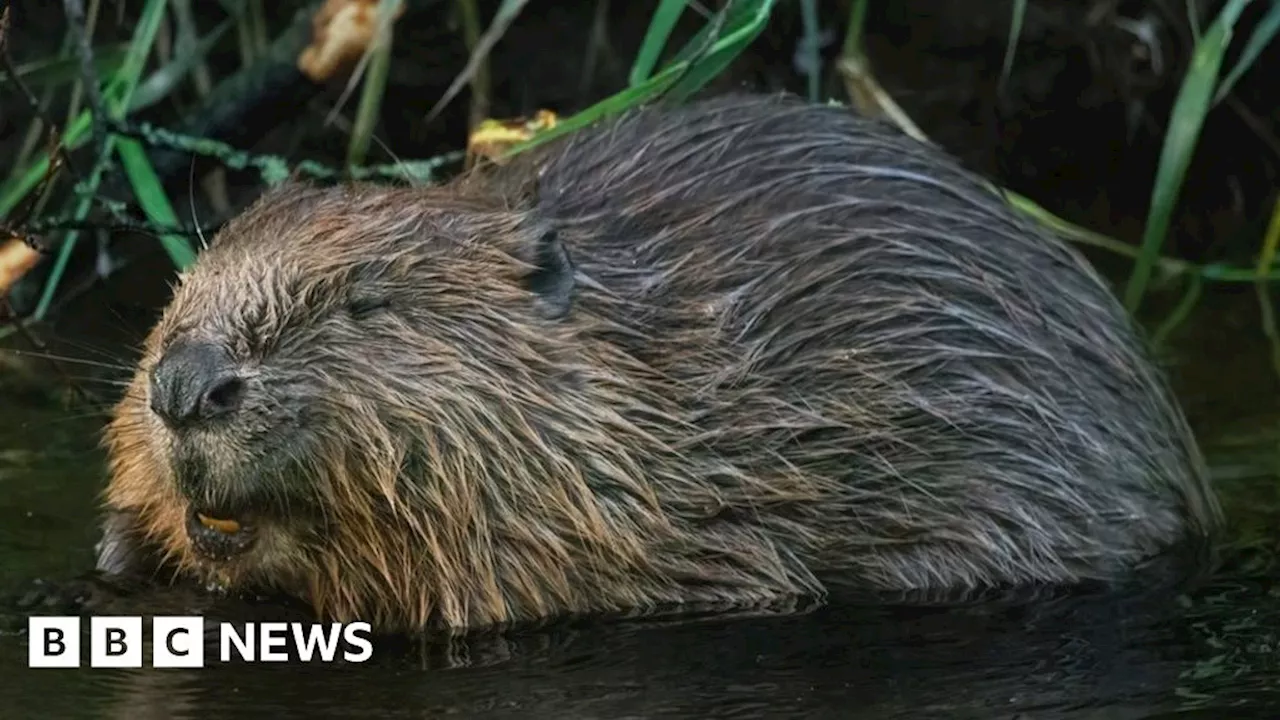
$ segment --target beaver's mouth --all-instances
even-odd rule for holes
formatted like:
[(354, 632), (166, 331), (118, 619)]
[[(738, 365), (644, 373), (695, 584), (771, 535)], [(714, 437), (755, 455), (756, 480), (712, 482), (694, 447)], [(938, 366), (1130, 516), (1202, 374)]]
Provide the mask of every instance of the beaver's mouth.
[(194, 551), (208, 560), (219, 561), (229, 560), (247, 551), (252, 545), (255, 538), (255, 528), (252, 521), (238, 516), (234, 513), (214, 508), (201, 508), (193, 505), (188, 511), (187, 532)]

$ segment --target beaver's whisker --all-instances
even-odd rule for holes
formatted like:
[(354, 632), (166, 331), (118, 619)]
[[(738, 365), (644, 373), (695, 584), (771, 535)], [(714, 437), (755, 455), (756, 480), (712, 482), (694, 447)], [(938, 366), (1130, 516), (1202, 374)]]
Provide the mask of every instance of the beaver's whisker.
[(207, 251), (208, 245), (196, 209), (194, 195), (195, 175), (194, 173), (196, 158), (193, 154), (189, 166), (188, 197), (189, 209), (193, 224), (200, 242), (202, 250)]
[[(69, 338), (48, 338), (52, 344), (66, 345), (85, 352), (95, 356), (102, 362), (106, 362), (115, 365), (119, 365), (121, 370), (132, 373), (134, 368), (129, 357), (116, 350), (99, 346), (93, 343)], [(48, 348), (38, 348), (43, 352)]]
[(110, 408), (103, 408), (98, 410), (82, 413), (60, 415), (55, 418), (42, 419), (37, 425), (29, 421), (23, 421), (20, 426), (26, 429), (40, 429), (46, 427), (94, 418), (103, 418), (109, 415)]
[(132, 372), (134, 368), (124, 364), (111, 363), (51, 353), (10, 348), (0, 348), (0, 353), (7, 353), (15, 355), (54, 360), (103, 368), (128, 372)]
[(63, 378), (72, 381), (86, 383), (93, 383), (120, 388), (127, 388), (131, 385), (131, 381), (127, 379), (123, 379), (88, 375), (80, 375), (67, 373)]

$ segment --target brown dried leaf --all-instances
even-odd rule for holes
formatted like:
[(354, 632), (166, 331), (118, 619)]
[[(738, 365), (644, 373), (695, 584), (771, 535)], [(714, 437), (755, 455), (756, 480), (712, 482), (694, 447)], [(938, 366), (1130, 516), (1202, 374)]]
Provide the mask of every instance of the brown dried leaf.
[(0, 294), (6, 294), (40, 259), (40, 253), (25, 242), (23, 238), (12, 236), (0, 246)]
[[(375, 39), (377, 32), (378, 10), (379, 0), (327, 0), (313, 18), (312, 41), (300, 54), (297, 60), (297, 68), (315, 83), (320, 84), (348, 74), (353, 70)], [(405, 5), (401, 4), (396, 19), (404, 13)]]

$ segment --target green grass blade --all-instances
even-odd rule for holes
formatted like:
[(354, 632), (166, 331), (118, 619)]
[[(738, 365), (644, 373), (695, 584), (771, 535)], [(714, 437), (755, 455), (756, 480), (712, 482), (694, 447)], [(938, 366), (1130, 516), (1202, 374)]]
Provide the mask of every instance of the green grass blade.
[(1161, 349), (1166, 345), (1173, 332), (1185, 322), (1197, 304), (1202, 293), (1203, 285), (1203, 278), (1198, 275), (1192, 275), (1187, 280), (1187, 287), (1180, 301), (1160, 325), (1152, 333), (1150, 342), (1154, 349)]
[(1071, 223), (1050, 212), (1029, 198), (1006, 188), (1000, 188), (992, 185), (993, 191), (1004, 198), (1011, 206), (1055, 233), (1075, 242), (1101, 248), (1113, 253), (1136, 259), (1140, 251), (1132, 245)]
[[(0, 186), (0, 217), (6, 217), (37, 186), (48, 171), (50, 157), (45, 150), (33, 158), (26, 168), (18, 171)], [(62, 145), (69, 150), (78, 148), (90, 136), (91, 118), (89, 111), (80, 114), (70, 126), (64, 129), (61, 139)]]
[(167, 0), (148, 0), (131, 39), (129, 49), (119, 71), (116, 75), (113, 84), (119, 83), (120, 87), (117, 103), (113, 110), (117, 119), (121, 119), (132, 101), (133, 95), (140, 81), (153, 46), (156, 34), (163, 20), (167, 6)]
[(848, 24), (845, 37), (841, 51), (842, 57), (848, 58), (859, 57), (863, 55), (863, 39), (866, 12), (870, 0), (854, 0), (851, 4)]
[(1278, 196), (1273, 206), (1273, 210), (1268, 227), (1264, 236), (1263, 247), (1259, 255), (1258, 266), (1258, 275), (1264, 275), (1269, 272), (1274, 263), (1277, 252), (1280, 247), (1280, 196)]
[(214, 30), (200, 39), (193, 50), (179, 55), (171, 63), (151, 74), (146, 81), (139, 85), (129, 105), (129, 112), (134, 113), (147, 108), (166, 97), (180, 83), (203, 61), (211, 49), (221, 40), (223, 35), (235, 26), (234, 20), (228, 19), (219, 24)]
[(379, 32), (372, 48), (368, 68), (363, 81), (362, 92), (348, 147), (347, 160), (348, 167), (360, 165), (364, 162), (380, 113), (388, 76), (393, 43), (392, 20), (400, 8), (402, 0), (381, 0), (378, 9)]
[[(1277, 330), (1272, 298), (1266, 283), (1260, 281), (1255, 288), (1263, 317), (1264, 333), (1271, 347), (1272, 362), (1275, 372), (1280, 373), (1280, 334)], [(1275, 260), (1277, 249), (1280, 245), (1280, 197), (1277, 198), (1273, 206), (1272, 215), (1263, 239), (1263, 246), (1257, 262), (1257, 270), (1259, 277), (1268, 274)]]
[[(166, 0), (149, 0), (112, 82), (104, 92), (104, 102), (116, 117), (122, 117), (124, 108), (128, 107), (134, 90), (137, 86), (166, 7)], [(23, 170), (15, 172), (0, 188), (0, 217), (7, 216), (40, 182), (47, 171), (50, 159), (46, 152), (42, 152)], [(88, 138), (92, 125), (90, 113), (86, 111), (81, 113), (71, 125), (63, 130), (61, 140), (66, 149), (77, 149)]]
[(1017, 42), (1021, 35), (1028, 0), (1016, 0), (1013, 5), (1012, 21), (1007, 41), (1006, 49), (999, 84), (1002, 89), (1005, 85), (1011, 73), (1017, 46)]
[(637, 87), (649, 79), (674, 28), (687, 4), (687, 0), (661, 0), (652, 18), (650, 24), (629, 75), (629, 86)]
[[(722, 33), (706, 55), (698, 59), (673, 88), (667, 93), (667, 97), (676, 102), (683, 102), (731, 64), (759, 35), (768, 22), (775, 0), (743, 0), (731, 4), (727, 9)], [(691, 43), (686, 48), (691, 54), (695, 45)]]
[[(685, 95), (694, 91), (735, 58), (759, 33), (763, 27), (774, 4), (773, 0), (756, 0), (752, 2), (734, 2), (727, 9), (728, 15), (710, 23), (689, 42), (662, 71), (636, 86), (628, 88), (558, 123), (554, 127), (508, 150), (507, 157), (523, 152), (587, 126), (601, 119), (645, 104), (660, 97), (668, 97), (680, 87)], [(730, 31), (715, 42), (705, 54), (699, 55), (707, 46), (707, 42), (717, 27), (727, 27)]]
[(739, 27), (748, 13), (759, 5), (759, 0), (729, 0), (723, 8), (673, 56), (667, 66), (672, 66), (678, 63), (696, 63), (702, 58), (710, 54), (715, 45), (721, 43), (732, 30)]
[[(68, 84), (80, 80), (80, 67), (78, 58), (73, 56), (40, 59), (16, 67), (16, 75), (34, 89)], [(120, 68), (127, 51), (127, 45), (122, 43), (95, 48), (95, 68), (99, 74), (108, 74), (116, 72)], [(0, 86), (8, 83), (10, 79), (9, 73), (0, 71)]]
[[(147, 0), (131, 39), (129, 49), (121, 66), (103, 94), (106, 111), (118, 119), (123, 118), (144, 70), (167, 6), (167, 0)], [(37, 321), (42, 320), (48, 312), (70, 256), (78, 240), (79, 232), (69, 231), (64, 238), (33, 315)], [(79, 190), (80, 198), (73, 218), (78, 221), (84, 221), (92, 204), (92, 198), (100, 181), (101, 165)], [(108, 155), (115, 151), (116, 136), (108, 134), (104, 150)], [(0, 212), (7, 212), (3, 203), (9, 200), (11, 194), (0, 195)], [(33, 164), (48, 163), (48, 157), (38, 158)], [(15, 204), (30, 191), (29, 187), (25, 192), (16, 196)], [(88, 133), (92, 123), (86, 123), (83, 132)]]
[(509, 149), (507, 153), (508, 157), (528, 150), (592, 124), (606, 117), (618, 114), (642, 105), (663, 95), (680, 77), (686, 66), (682, 63), (670, 66), (640, 85), (617, 93), (570, 117), (560, 121), (552, 128), (542, 132), (532, 138)]
[(1249, 0), (1230, 0), (1195, 47), (1190, 65), (1173, 108), (1157, 170), (1140, 253), (1125, 290), (1124, 301), (1129, 313), (1136, 313), (1141, 303), (1155, 263), (1164, 243), (1178, 197), (1207, 115), (1211, 107), (1223, 60), (1235, 24)]
[(1200, 21), (1198, 9), (1199, 0), (1184, 0), (1185, 13), (1188, 19), (1193, 43), (1199, 41), (1202, 36), (1202, 30), (1200, 26)]
[[(136, 139), (120, 137), (116, 141), (118, 154), (124, 171), (142, 208), (150, 220), (160, 227), (179, 227), (180, 223), (165, 193), (159, 178), (155, 172), (142, 145)], [(160, 237), (162, 245), (179, 271), (192, 263), (196, 255), (187, 238), (178, 235), (169, 235)]]
[(815, 103), (819, 101), (821, 86), (821, 44), (819, 23), (816, 0), (800, 0), (804, 33), (802, 43), (807, 83), (807, 97), (810, 102)]
[(1237, 283), (1253, 283), (1262, 282), (1271, 283), (1280, 282), (1280, 271), (1273, 270), (1260, 276), (1255, 268), (1233, 268), (1220, 263), (1213, 263), (1201, 267), (1199, 275), (1205, 279), (1218, 282)]
[[(69, 231), (65, 238), (64, 242), (59, 245), (58, 252), (44, 286), (37, 306), (33, 313), (33, 320), (43, 320), (52, 304), (55, 291), (69, 261), (78, 235), (78, 231)], [(87, 195), (80, 197), (73, 216), (78, 220), (82, 220), (87, 214), (92, 205), (92, 196)]]
[(465, 66), (427, 114), (426, 118), (428, 122), (435, 118), (462, 88), (470, 82), (480, 66), (488, 57), (491, 50), (503, 36), (530, 0), (503, 0), (486, 30), (471, 53)]
[(1280, 29), (1280, 1), (1273, 0), (1271, 9), (1255, 27), (1235, 66), (1230, 70), (1221, 84), (1214, 101), (1218, 103), (1229, 94), (1236, 83), (1252, 66), (1264, 49), (1272, 43)]

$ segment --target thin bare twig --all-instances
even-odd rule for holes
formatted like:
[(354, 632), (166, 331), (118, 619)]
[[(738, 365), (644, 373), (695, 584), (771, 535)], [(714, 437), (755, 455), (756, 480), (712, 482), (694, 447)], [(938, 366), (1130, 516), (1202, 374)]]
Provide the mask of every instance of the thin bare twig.
[(70, 31), (74, 40), (84, 89), (91, 109), (92, 131), (95, 147), (101, 151), (107, 145), (106, 110), (94, 61), (92, 45), (86, 28), (84, 7), (82, 0), (64, 0), (64, 7)]
[[(65, 231), (120, 233), (136, 233), (158, 238), (164, 235), (182, 235), (186, 237), (198, 238), (201, 233), (215, 232), (222, 222), (196, 226), (171, 226), (142, 221), (97, 222), (86, 220), (77, 220), (71, 217), (51, 217), (32, 221), (20, 227), (11, 229), (0, 229), (15, 235), (38, 238), (42, 235)], [(37, 246), (37, 250), (48, 252), (48, 248)]]
[[(47, 115), (40, 100), (22, 78), (12, 58), (8, 41), (10, 26), (10, 7), (6, 6), (0, 12), (0, 65), (4, 70), (8, 78), (12, 81), (31, 108), (33, 113), (43, 124), (49, 138), (53, 139), (57, 132), (56, 127)], [(73, 174), (80, 175), (69, 154), (60, 142), (55, 142), (52, 147), (60, 156), (63, 163)]]
[(21, 94), (36, 113), (41, 114), (40, 101), (25, 83), (12, 60), (8, 40), (10, 25), (10, 7), (6, 6), (0, 12), (0, 59), (7, 76), (15, 85)]
[(475, 47), (471, 52), (466, 65), (446, 91), (426, 115), (425, 122), (432, 122), (441, 111), (466, 84), (470, 83), (487, 58), (489, 53), (527, 4), (529, 0), (516, 0), (502, 4), (487, 30), (479, 38)]

